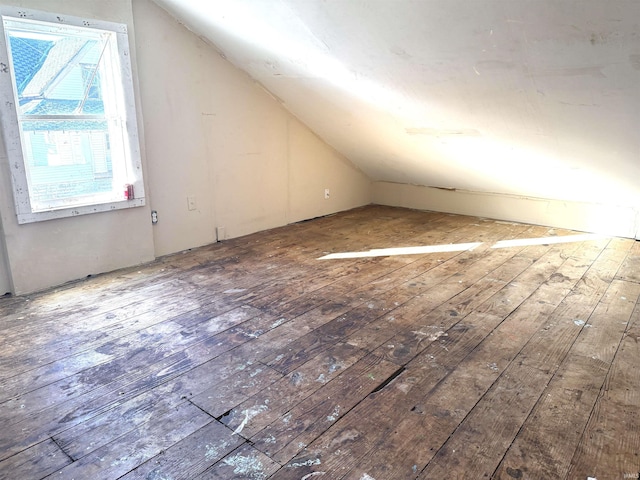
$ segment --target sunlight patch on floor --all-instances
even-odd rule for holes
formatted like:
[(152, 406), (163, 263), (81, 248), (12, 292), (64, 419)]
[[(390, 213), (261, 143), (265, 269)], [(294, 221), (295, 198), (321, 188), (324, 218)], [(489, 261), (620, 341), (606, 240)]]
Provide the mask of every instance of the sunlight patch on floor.
[[(333, 253), (318, 258), (318, 260), (328, 260), (343, 259), (364, 258), (403, 255), (414, 255), (447, 252), (466, 251), (470, 251), (482, 245), (484, 242), (435, 245), (373, 249), (366, 251)], [(515, 247), (535, 246), (598, 240), (605, 238), (605, 236), (594, 234), (581, 234), (577, 235), (556, 236), (536, 238), (529, 238), (505, 240), (499, 241), (491, 246), (492, 249)]]
[(473, 243), (451, 244), (424, 246), (404, 247), (377, 249), (373, 249), (368, 251), (354, 252), (346, 252), (330, 254), (319, 258), (321, 260), (358, 258), (373, 257), (401, 255), (426, 254), (431, 253), (462, 251), (473, 250), (482, 244), (482, 242), (475, 242)]

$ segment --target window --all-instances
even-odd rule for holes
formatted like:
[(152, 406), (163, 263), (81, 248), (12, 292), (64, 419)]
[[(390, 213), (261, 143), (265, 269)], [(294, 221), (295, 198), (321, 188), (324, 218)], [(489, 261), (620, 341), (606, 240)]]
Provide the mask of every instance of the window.
[(2, 122), (11, 171), (18, 222), (23, 223), (144, 205), (144, 192), (138, 140), (126, 25), (56, 15), (10, 7), (0, 7), (2, 18), (0, 41), (0, 90), (3, 99), (12, 99), (1, 105)]

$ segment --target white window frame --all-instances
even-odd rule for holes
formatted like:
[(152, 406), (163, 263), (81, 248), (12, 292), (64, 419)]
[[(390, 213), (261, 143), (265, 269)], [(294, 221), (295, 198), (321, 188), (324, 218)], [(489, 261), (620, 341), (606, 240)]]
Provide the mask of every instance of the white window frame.
[(118, 54), (123, 84), (120, 89), (123, 99), (125, 115), (123, 122), (125, 134), (123, 139), (128, 155), (123, 165), (127, 170), (127, 183), (131, 185), (129, 193), (133, 190), (134, 198), (125, 198), (126, 185), (122, 185), (122, 199), (105, 203), (86, 204), (40, 211), (35, 211), (31, 205), (24, 153), (16, 103), (17, 94), (14, 89), (11, 71), (12, 66), (4, 29), (4, 21), (0, 21), (0, 95), (3, 100), (0, 105), (0, 118), (2, 122), (4, 141), (9, 162), (15, 207), (18, 223), (22, 224), (93, 213), (145, 206), (145, 197), (139, 140), (137, 128), (136, 105), (135, 101), (130, 58), (127, 25), (111, 22), (76, 17), (16, 7), (0, 6), (0, 17), (6, 17), (47, 22), (54, 24), (111, 31), (116, 34)]

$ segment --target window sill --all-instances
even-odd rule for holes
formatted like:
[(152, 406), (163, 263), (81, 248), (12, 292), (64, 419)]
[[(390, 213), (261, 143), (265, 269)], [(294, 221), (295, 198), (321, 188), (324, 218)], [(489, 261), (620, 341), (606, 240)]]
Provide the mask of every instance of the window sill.
[(43, 221), (77, 216), (96, 213), (119, 210), (144, 206), (146, 203), (144, 198), (136, 198), (136, 199), (95, 205), (81, 206), (41, 212), (27, 213), (21, 213), (17, 215), (18, 223), (23, 224), (33, 223)]

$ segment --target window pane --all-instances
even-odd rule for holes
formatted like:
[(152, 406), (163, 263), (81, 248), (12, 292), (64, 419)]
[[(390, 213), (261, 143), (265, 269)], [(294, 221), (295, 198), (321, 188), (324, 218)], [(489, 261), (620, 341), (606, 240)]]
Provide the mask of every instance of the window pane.
[(10, 66), (11, 75), (0, 76), (0, 88), (4, 95), (15, 100), (4, 105), (17, 107), (1, 122), (6, 138), (11, 138), (7, 151), (15, 170), (12, 179), (18, 223), (23, 223), (145, 205), (142, 173), (139, 152), (126, 25), (51, 14), (43, 12), (26, 11), (0, 5), (1, 22), (0, 47), (0, 63)]
[(6, 22), (6, 29), (12, 56), (18, 101), (21, 115), (40, 115), (105, 114), (101, 85), (101, 78), (107, 56), (112, 54), (114, 33), (101, 31), (90, 32), (56, 28), (45, 23)]
[[(106, 121), (94, 120), (80, 120), (46, 121), (22, 121), (25, 159), (28, 175), (32, 208), (36, 211), (79, 204), (85, 204), (90, 200), (85, 196), (98, 195), (105, 201), (113, 201), (112, 196), (103, 195), (114, 190), (114, 182), (109, 135)], [(117, 190), (118, 195), (121, 200), (121, 189)]]

